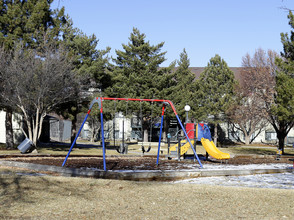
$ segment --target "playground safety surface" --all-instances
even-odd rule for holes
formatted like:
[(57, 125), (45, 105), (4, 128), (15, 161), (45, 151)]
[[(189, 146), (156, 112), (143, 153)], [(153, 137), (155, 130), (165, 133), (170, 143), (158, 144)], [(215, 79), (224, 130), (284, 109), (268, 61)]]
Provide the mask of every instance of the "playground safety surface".
[[(214, 160), (202, 161), (204, 169), (201, 169), (198, 163), (192, 160), (183, 160), (179, 161), (174, 159), (173, 160), (163, 157), (160, 158), (158, 167), (156, 164), (156, 156), (110, 156), (106, 157), (106, 163), (107, 171), (103, 171), (103, 161), (102, 157), (86, 156), (81, 155), (69, 157), (64, 168), (61, 166), (64, 160), (64, 156), (28, 155), (19, 155), (17, 156), (1, 156), (0, 165), (19, 167), (35, 170), (55, 173), (59, 175), (68, 176), (75, 176), (99, 178), (131, 180), (141, 180), (148, 181), (153, 180), (166, 181), (209, 176), (219, 176), (244, 175), (274, 173), (293, 172), (292, 163), (289, 159), (289, 157), (283, 157), (278, 160), (277, 161), (275, 156), (237, 156), (228, 160), (227, 163), (222, 162), (224, 167), (226, 167), (253, 164), (288, 164), (287, 169), (274, 169), (270, 168), (262, 169), (243, 170), (243, 168), (231, 170), (226, 168), (217, 170), (205, 169), (205, 167), (211, 167), (220, 165), (222, 161)], [(202, 155), (200, 158), (204, 158)]]
[[(169, 159), (164, 157), (160, 157), (159, 164), (160, 165), (156, 165), (156, 156), (126, 156), (110, 156), (106, 157), (106, 162), (107, 170), (180, 170), (191, 169), (199, 167), (199, 164), (195, 161), (187, 159), (179, 161), (175, 159)], [(205, 167), (205, 164), (217, 164), (238, 165), (259, 164), (263, 164), (284, 163), (293, 164), (289, 159), (290, 157), (284, 156), (277, 160), (276, 156), (268, 155), (251, 156), (245, 155), (247, 156), (237, 156), (225, 161), (211, 159), (207, 160), (202, 160), (201, 162)], [(65, 156), (49, 155), (10, 155), (4, 156), (3, 154), (0, 158), (7, 160), (14, 161), (38, 164), (47, 165), (58, 166), (62, 166)], [(99, 169), (103, 170), (103, 158), (100, 156), (92, 156), (76, 155), (68, 158), (65, 167), (76, 168), (92, 168)], [(204, 158), (204, 156), (200, 155), (200, 158)]]

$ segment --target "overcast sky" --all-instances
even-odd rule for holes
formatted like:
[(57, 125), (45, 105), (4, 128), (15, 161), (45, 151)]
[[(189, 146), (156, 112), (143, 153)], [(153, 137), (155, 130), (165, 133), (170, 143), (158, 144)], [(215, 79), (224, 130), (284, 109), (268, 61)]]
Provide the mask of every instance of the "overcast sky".
[(88, 35), (95, 34), (99, 40), (98, 49), (103, 49), (108, 46), (111, 47), (111, 56), (116, 57), (115, 50), (122, 50), (122, 43), (127, 44), (133, 27), (138, 28), (141, 32), (146, 34), (146, 39), (153, 45), (157, 44), (161, 42), (165, 42), (162, 51), (167, 51), (166, 60), (161, 66), (167, 66), (173, 61), (180, 58), (178, 57), (185, 47), (188, 54), (191, 67), (202, 67), (206, 66), (210, 58), (218, 54), (232, 67), (240, 67), (242, 58), (247, 52), (253, 54), (257, 48), (272, 49), (278, 52), (282, 51), (282, 45), (280, 39), (280, 32), (290, 32), (290, 28), (287, 17), (288, 12), (280, 8), (283, 7), (289, 8), (294, 10), (294, 0), (144, 0), (54, 0), (53, 8), (64, 6), (67, 14), (72, 18), (74, 25)]

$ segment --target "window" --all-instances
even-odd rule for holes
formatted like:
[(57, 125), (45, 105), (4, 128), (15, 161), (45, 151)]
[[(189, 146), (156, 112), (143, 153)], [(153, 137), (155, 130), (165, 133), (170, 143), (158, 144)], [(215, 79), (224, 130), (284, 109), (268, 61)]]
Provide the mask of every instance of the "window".
[(141, 126), (141, 119), (138, 117), (133, 117), (131, 120), (131, 127), (134, 128), (140, 128)]
[(294, 137), (292, 136), (293, 137), (289, 137), (291, 136), (287, 137), (287, 145), (292, 146), (293, 146), (294, 142)]
[(277, 140), (277, 136), (276, 132), (272, 131), (265, 131), (265, 140), (269, 141), (276, 140)]

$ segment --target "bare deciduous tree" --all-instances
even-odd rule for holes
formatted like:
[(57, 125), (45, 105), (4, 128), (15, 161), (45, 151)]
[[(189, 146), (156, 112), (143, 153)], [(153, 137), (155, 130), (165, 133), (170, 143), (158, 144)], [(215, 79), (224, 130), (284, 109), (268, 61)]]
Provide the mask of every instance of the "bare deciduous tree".
[(273, 98), (275, 91), (275, 73), (277, 68), (275, 64), (275, 58), (279, 55), (275, 52), (269, 49), (266, 53), (263, 49), (258, 49), (252, 57), (248, 54), (245, 55), (242, 60), (243, 71), (241, 73), (239, 87), (236, 89), (237, 97), (235, 104), (231, 106), (228, 112), (231, 122), (236, 125), (235, 128), (241, 131), (244, 135), (246, 145), (253, 141), (258, 134), (263, 130), (268, 123), (267, 119), (273, 102)]
[(23, 114), (24, 121), (27, 128), (23, 132), (33, 143), (36, 146), (42, 130), (42, 123), (46, 114), (54, 110), (55, 107), (61, 103), (69, 101), (73, 96), (75, 94), (78, 87), (72, 70), (72, 66), (66, 51), (61, 46), (57, 47), (56, 45), (48, 43), (44, 43), (42, 50), (37, 53), (35, 50), (25, 49), (21, 46), (15, 49), (13, 53), (5, 52), (3, 48), (0, 48), (0, 57), (4, 59), (0, 63), (2, 86), (1, 97), (2, 103)]

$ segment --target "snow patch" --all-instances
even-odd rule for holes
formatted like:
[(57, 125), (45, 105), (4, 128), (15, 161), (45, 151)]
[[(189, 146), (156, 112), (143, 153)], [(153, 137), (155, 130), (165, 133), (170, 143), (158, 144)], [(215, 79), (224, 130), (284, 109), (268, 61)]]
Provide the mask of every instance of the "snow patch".
[[(242, 176), (231, 176), (209, 177), (202, 177), (177, 181), (172, 182), (175, 184), (181, 183), (190, 184), (220, 185), (223, 186), (250, 187), (257, 188), (266, 188), (289, 189), (294, 189), (294, 172), (290, 173), (265, 174), (250, 175)], [(204, 169), (207, 170), (238, 170), (242, 169), (246, 170), (261, 169), (290, 169), (293, 167), (288, 164), (251, 164), (249, 165), (206, 165)]]

